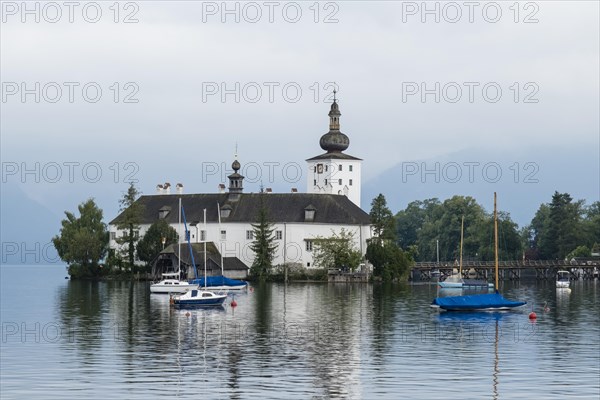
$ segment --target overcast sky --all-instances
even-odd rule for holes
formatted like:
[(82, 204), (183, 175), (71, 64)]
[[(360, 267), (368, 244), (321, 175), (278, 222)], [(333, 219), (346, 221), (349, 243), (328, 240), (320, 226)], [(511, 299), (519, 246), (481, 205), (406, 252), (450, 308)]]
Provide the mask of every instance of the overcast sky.
[[(296, 165), (304, 168), (304, 160), (322, 152), (317, 142), (328, 129), (328, 112), (333, 81), (338, 87), (342, 131), (351, 138), (348, 153), (363, 159), (363, 183), (400, 163), (417, 160), (447, 159), (448, 155), (482, 148), (503, 158), (503, 172), (510, 175), (511, 153), (519, 153), (520, 169), (540, 144), (558, 149), (576, 145), (599, 150), (599, 3), (595, 1), (479, 2), (427, 2), (427, 11), (421, 2), (227, 2), (194, 2), (141, 1), (115, 4), (111, 2), (79, 2), (72, 9), (62, 3), (28, 2), (28, 14), (20, 2), (3, 2), (1, 32), (1, 125), (2, 185), (17, 184), (28, 196), (58, 214), (91, 196), (100, 199), (111, 220), (128, 177), (138, 179), (141, 192), (152, 195), (158, 182), (184, 183), (186, 192), (214, 192), (224, 176), (222, 165), (230, 166), (237, 145), (241, 163), (261, 166), (261, 177), (246, 185), (249, 191), (257, 191), (260, 183), (287, 191), (293, 186), (305, 189), (305, 175), (296, 180)], [(597, 187), (599, 170), (581, 171)], [(35, 171), (22, 176), (24, 167)]]

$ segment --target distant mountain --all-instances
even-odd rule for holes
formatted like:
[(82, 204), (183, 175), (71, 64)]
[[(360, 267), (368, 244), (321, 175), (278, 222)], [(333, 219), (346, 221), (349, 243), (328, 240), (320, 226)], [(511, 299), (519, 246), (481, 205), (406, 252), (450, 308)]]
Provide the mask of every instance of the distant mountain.
[(46, 264), (61, 263), (51, 242), (51, 238), (59, 231), (61, 218), (37, 202), (31, 199), (15, 184), (7, 183), (1, 185), (0, 219), (1, 249), (0, 264), (4, 265), (21, 264)]
[(487, 149), (470, 149), (427, 160), (407, 160), (402, 162), (364, 183), (362, 193), (362, 203), (365, 210), (369, 211), (371, 200), (381, 192), (385, 195), (389, 206), (394, 213), (406, 207), (409, 202), (436, 197), (443, 200), (455, 195), (472, 196), (490, 212), (493, 208), (493, 191), (498, 192), (498, 210), (509, 212), (513, 220), (521, 226), (529, 224), (540, 204), (550, 202), (553, 191), (567, 192), (575, 199), (585, 199), (587, 205), (600, 199), (600, 181), (599, 148), (597, 144), (588, 146), (582, 145), (575, 145), (568, 147), (559, 147), (541, 146), (535, 149), (528, 148), (505, 154), (501, 150)]

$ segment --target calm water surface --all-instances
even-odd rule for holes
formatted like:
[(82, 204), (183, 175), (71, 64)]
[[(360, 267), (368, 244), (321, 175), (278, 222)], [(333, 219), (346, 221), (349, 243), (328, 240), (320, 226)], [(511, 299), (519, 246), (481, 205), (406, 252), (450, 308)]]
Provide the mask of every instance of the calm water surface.
[[(0, 393), (1, 399), (44, 398), (113, 398), (146, 399), (162, 396), (185, 398), (312, 398), (531, 399), (600, 398), (600, 282), (574, 282), (570, 293), (555, 290), (553, 283), (526, 282), (503, 286), (505, 297), (529, 301), (522, 311), (507, 313), (439, 313), (428, 306), (437, 293), (434, 285), (393, 286), (326, 284), (268, 284), (236, 296), (237, 308), (178, 310), (170, 309), (167, 296), (151, 295), (148, 282), (74, 282), (64, 279), (65, 267), (36, 266), (0, 267), (2, 327)], [(527, 319), (532, 303), (539, 317), (534, 324)], [(549, 312), (542, 311), (544, 301), (551, 307)]]

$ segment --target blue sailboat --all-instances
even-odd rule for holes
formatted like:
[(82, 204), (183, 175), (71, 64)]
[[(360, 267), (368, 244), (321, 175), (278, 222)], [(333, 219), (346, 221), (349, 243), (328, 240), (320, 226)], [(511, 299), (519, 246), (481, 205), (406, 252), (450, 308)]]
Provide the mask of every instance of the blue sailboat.
[[(499, 292), (496, 288), (496, 292), (491, 294), (479, 294), (458, 296), (440, 297), (434, 299), (431, 306), (435, 308), (439, 308), (446, 311), (497, 311), (508, 310), (525, 305), (527, 302), (506, 300)], [(495, 257), (495, 287), (498, 288), (498, 235), (497, 218), (496, 193), (494, 193), (494, 215)]]
[[(182, 307), (205, 306), (222, 306), (228, 294), (219, 293), (215, 293), (206, 289), (206, 284), (203, 290), (191, 290), (179, 296), (172, 296), (170, 299), (170, 303), (176, 307), (182, 308)], [(181, 209), (184, 220), (186, 235), (190, 252), (190, 257), (195, 271), (195, 275), (197, 278), (197, 270), (190, 241), (190, 237), (185, 216), (185, 212), (182, 205)], [(206, 283), (206, 241), (204, 241), (204, 260), (205, 270), (204, 274)], [(204, 224), (206, 227), (206, 208), (204, 211)]]

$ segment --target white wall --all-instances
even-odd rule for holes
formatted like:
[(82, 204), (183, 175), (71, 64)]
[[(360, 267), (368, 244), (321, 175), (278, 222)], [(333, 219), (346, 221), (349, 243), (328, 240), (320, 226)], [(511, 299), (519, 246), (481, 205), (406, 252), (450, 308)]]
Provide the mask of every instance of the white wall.
[[(307, 170), (307, 193), (328, 194), (341, 194), (345, 195), (355, 204), (360, 207), (361, 191), (361, 160), (348, 160), (331, 159), (327, 160), (308, 161)], [(323, 165), (323, 173), (314, 172), (319, 163)], [(342, 184), (338, 184), (341, 178)], [(339, 169), (340, 165), (342, 168), (341, 172)], [(352, 165), (352, 171), (349, 170)], [(352, 179), (352, 185), (349, 184)]]
[[(366, 245), (367, 239), (371, 238), (371, 230), (369, 226), (326, 224), (304, 223), (273, 223), (274, 232), (281, 231), (282, 236), (280, 240), (276, 240), (278, 247), (273, 264), (294, 263), (300, 263), (305, 267), (314, 267), (313, 262), (312, 251), (307, 250), (306, 245), (307, 240), (314, 239), (319, 236), (324, 237), (332, 237), (332, 230), (339, 234), (342, 227), (355, 234), (355, 246), (364, 255), (366, 251)], [(253, 240), (246, 237), (246, 232), (252, 230), (251, 223), (224, 223), (220, 225), (216, 223), (207, 223), (206, 227), (207, 235), (207, 241), (216, 243), (224, 257), (237, 257), (250, 267), (254, 259), (254, 254), (249, 247)], [(205, 229), (201, 223), (196, 226), (189, 227), (192, 243), (200, 243), (200, 231)], [(178, 223), (171, 226), (178, 231), (181, 239), (185, 240), (185, 233), (184, 228), (178, 229)], [(150, 224), (143, 224), (140, 230), (140, 238), (148, 229)], [(115, 250), (119, 245), (112, 239), (109, 246)], [(226, 230), (226, 240), (221, 240), (220, 230)], [(109, 225), (109, 232), (116, 232), (116, 226)]]

